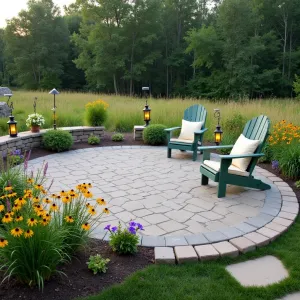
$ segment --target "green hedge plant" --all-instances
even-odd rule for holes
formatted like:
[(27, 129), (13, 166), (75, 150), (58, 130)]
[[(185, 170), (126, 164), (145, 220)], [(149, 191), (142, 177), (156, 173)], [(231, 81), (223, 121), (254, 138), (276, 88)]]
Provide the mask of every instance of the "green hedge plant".
[(52, 151), (59, 152), (65, 151), (70, 149), (72, 147), (73, 143), (73, 138), (71, 134), (69, 132), (61, 130), (48, 130), (47, 132), (43, 134), (42, 139), (42, 144), (44, 148)]
[(101, 137), (96, 136), (92, 134), (92, 135), (89, 136), (88, 140), (88, 144), (92, 145), (96, 145), (100, 144), (101, 139), (99, 138)]
[(153, 145), (162, 145), (166, 143), (166, 131), (165, 133), (166, 126), (161, 124), (154, 124), (146, 127), (143, 132), (143, 139), (146, 144)]
[(112, 141), (116, 142), (120, 142), (124, 140), (124, 135), (120, 133), (117, 133), (112, 136)]

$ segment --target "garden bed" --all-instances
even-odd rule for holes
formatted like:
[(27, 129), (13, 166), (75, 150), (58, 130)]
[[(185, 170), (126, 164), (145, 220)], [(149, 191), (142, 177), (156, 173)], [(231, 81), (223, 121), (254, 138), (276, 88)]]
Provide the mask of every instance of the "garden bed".
[[(76, 255), (69, 264), (59, 267), (59, 271), (66, 273), (67, 277), (62, 277), (56, 274), (52, 279), (45, 283), (45, 287), (43, 293), (36, 288), (30, 288), (19, 283), (14, 280), (2, 284), (0, 290), (0, 299), (19, 299), (34, 300), (38, 299), (49, 300), (69, 300), (99, 293), (104, 289), (114, 284), (120, 283), (128, 276), (136, 271), (144, 268), (154, 262), (154, 253), (153, 248), (140, 247), (137, 255), (118, 255), (113, 252), (107, 242), (91, 239), (87, 248)], [(90, 255), (94, 255), (98, 253), (105, 258), (110, 258), (107, 273), (98, 275), (94, 275), (87, 267), (86, 263)], [(0, 282), (2, 280), (0, 275)]]

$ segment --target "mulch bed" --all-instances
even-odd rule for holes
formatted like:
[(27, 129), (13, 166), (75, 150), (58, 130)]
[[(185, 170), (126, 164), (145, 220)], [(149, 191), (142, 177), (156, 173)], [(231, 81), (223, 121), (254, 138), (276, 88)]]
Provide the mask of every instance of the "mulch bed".
[[(71, 263), (57, 268), (68, 276), (62, 277), (58, 275), (53, 276), (45, 285), (43, 292), (39, 291), (38, 288), (30, 288), (20, 284), (14, 280), (3, 283), (0, 288), (0, 299), (25, 300), (35, 300), (39, 299), (48, 300), (70, 300), (79, 297), (91, 296), (100, 292), (104, 289), (114, 284), (121, 283), (129, 275), (154, 263), (154, 252), (153, 248), (139, 247), (138, 254), (125, 256), (115, 254), (111, 249), (107, 242), (91, 239), (86, 250), (79, 252), (77, 256), (72, 259)], [(91, 255), (100, 254), (102, 257), (110, 259), (107, 272), (103, 274), (94, 275), (87, 267), (86, 263)], [(0, 275), (0, 281), (2, 280)]]
[[(49, 300), (66, 300), (93, 295), (114, 284), (121, 283), (129, 275), (154, 263), (154, 248), (139, 247), (139, 251), (136, 255), (126, 256), (120, 256), (113, 253), (107, 242), (91, 239), (89, 245), (84, 251), (80, 251), (70, 264), (62, 266), (58, 269), (64, 272), (68, 278), (55, 276), (45, 284), (43, 294), (36, 288), (31, 289), (12, 280), (1, 285), (0, 290), (0, 299), (19, 299), (34, 300), (38, 299)], [(101, 140), (100, 145), (94, 146), (84, 143), (75, 143), (71, 150), (96, 147), (123, 145), (144, 145), (142, 141), (133, 141), (133, 133), (124, 133), (125, 140), (121, 142), (115, 142), (111, 141), (112, 133), (105, 133), (105, 135)], [(98, 253), (111, 260), (106, 274), (96, 275), (89, 271), (86, 264), (90, 255), (94, 255)], [(259, 166), (271, 172), (285, 181), (292, 187), (300, 203), (300, 189), (296, 188), (293, 181), (283, 177), (280, 173), (272, 169), (270, 164), (259, 164)], [(33, 149), (31, 155), (31, 159), (45, 156), (54, 153), (43, 149)]]

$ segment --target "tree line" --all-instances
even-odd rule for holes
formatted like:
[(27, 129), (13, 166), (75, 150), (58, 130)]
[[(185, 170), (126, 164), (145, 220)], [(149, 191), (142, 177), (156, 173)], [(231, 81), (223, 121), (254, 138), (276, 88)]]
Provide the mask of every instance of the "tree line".
[(79, 0), (64, 9), (64, 16), (51, 0), (29, 0), (27, 9), (20, 12), (18, 16), (8, 21), (6, 28), (0, 31), (0, 85), (16, 86), (28, 89), (49, 89), (55, 87), (67, 90), (90, 90), (99, 92), (132, 95), (140, 94), (142, 86), (150, 86), (152, 95), (164, 97), (178, 96), (187, 97), (230, 98), (294, 97), (293, 85), (300, 68), (300, 9), (299, 0), (131, 0)]

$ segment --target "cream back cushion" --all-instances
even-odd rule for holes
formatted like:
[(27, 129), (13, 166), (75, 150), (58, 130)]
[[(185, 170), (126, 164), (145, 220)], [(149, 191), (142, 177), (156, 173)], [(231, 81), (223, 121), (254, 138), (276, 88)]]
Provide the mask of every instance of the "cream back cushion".
[[(230, 155), (234, 155), (253, 154), (256, 150), (257, 148), (260, 143), (260, 140), (252, 140), (247, 138), (242, 134), (241, 134), (234, 145), (230, 154)], [(237, 167), (241, 170), (245, 172), (250, 162), (252, 158), (248, 158), (234, 159), (232, 161), (232, 165)]]
[(194, 132), (197, 131), (201, 130), (202, 126), (203, 126), (203, 122), (192, 122), (182, 119), (182, 124), (180, 136), (179, 135), (178, 139), (185, 140), (194, 140)]

